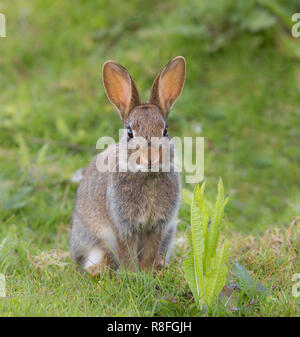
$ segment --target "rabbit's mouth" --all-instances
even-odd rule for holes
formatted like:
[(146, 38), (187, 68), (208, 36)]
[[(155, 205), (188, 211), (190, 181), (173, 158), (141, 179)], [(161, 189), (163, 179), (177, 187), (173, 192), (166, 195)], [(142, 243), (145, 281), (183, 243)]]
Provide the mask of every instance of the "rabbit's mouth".
[(133, 167), (128, 169), (130, 170), (128, 171), (135, 172), (154, 173), (171, 172), (173, 171), (173, 166), (175, 165), (163, 165), (162, 163), (156, 164), (148, 163), (150, 164), (146, 165), (137, 164)]

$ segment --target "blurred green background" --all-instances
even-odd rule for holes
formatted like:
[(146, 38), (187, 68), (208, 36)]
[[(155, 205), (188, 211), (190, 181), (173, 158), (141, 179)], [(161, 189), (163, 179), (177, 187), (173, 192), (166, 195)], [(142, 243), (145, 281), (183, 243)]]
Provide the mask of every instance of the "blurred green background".
[[(68, 228), (77, 186), (70, 180), (77, 168), (86, 168), (96, 151), (95, 145), (98, 138), (103, 135), (116, 137), (121, 123), (119, 117), (107, 100), (101, 81), (101, 66), (106, 59), (114, 59), (126, 67), (136, 81), (142, 97), (146, 101), (154, 76), (174, 56), (183, 55), (187, 62), (187, 77), (184, 90), (170, 116), (169, 131), (171, 136), (205, 136), (205, 176), (208, 194), (212, 198), (215, 194), (217, 182), (221, 175), (230, 199), (226, 214), (232, 231), (259, 232), (271, 224), (289, 224), (292, 217), (300, 214), (300, 136), (300, 38), (291, 38), (291, 14), (300, 11), (300, 1), (286, 0), (209, 1), (189, 0), (146, 1), (130, 0), (125, 1), (43, 0), (0, 0), (0, 12), (5, 14), (7, 22), (7, 37), (0, 40), (0, 221), (3, 237), (11, 225), (15, 224), (20, 232), (41, 247), (67, 247)], [(182, 202), (180, 229), (185, 229), (188, 222), (188, 205)], [(193, 186), (184, 184), (185, 189), (192, 190)]]

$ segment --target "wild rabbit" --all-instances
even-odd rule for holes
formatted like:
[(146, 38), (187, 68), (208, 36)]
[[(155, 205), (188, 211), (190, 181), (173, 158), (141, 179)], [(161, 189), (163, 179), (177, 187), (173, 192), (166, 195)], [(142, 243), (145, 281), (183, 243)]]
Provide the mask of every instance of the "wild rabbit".
[[(120, 113), (124, 126), (124, 134), (118, 144), (113, 144), (94, 158), (85, 173), (78, 189), (72, 221), (71, 233), (69, 242), (72, 259), (93, 275), (103, 272), (105, 265), (115, 269), (122, 266), (132, 271), (139, 269), (146, 270), (153, 268), (160, 269), (168, 261), (177, 227), (176, 219), (180, 198), (181, 185), (179, 173), (174, 170), (174, 147), (168, 135), (166, 122), (169, 112), (182, 90), (185, 79), (185, 58), (178, 56), (168, 63), (158, 75), (153, 84), (148, 103), (141, 103), (136, 86), (126, 69), (117, 63), (110, 60), (103, 64), (103, 82), (108, 98)], [(140, 146), (140, 156), (134, 163), (134, 170), (124, 170), (132, 152), (129, 148), (130, 143), (140, 136), (146, 140), (146, 146)], [(171, 154), (167, 159), (163, 158), (161, 148), (154, 148), (151, 141), (155, 137), (162, 139), (169, 145)], [(164, 160), (169, 160), (170, 168), (169, 173), (161, 170)], [(109, 170), (103, 170), (104, 163), (117, 163), (116, 165), (108, 164)]]

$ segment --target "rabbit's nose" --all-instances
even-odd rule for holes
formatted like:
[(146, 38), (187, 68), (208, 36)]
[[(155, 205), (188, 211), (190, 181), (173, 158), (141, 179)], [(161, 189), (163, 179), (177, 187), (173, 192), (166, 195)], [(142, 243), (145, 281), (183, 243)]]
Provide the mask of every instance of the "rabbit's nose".
[(154, 165), (154, 166), (159, 164), (160, 158), (160, 153), (159, 149), (155, 149), (155, 148), (151, 146), (149, 147), (148, 148), (148, 162), (149, 166)]
[(141, 159), (141, 164), (146, 166), (150, 167), (153, 165), (157, 165), (159, 162), (160, 158), (159, 151), (150, 146), (148, 146), (147, 150), (143, 152), (143, 153), (140, 159)]

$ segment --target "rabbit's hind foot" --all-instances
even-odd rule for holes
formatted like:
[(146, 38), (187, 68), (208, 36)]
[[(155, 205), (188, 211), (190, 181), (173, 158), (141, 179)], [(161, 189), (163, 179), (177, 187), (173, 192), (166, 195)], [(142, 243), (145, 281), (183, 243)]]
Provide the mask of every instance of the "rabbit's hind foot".
[(88, 271), (93, 277), (97, 277), (104, 272), (107, 268), (114, 269), (115, 269), (115, 264), (113, 258), (103, 249), (96, 247), (94, 247), (90, 252), (84, 265), (84, 269)]

